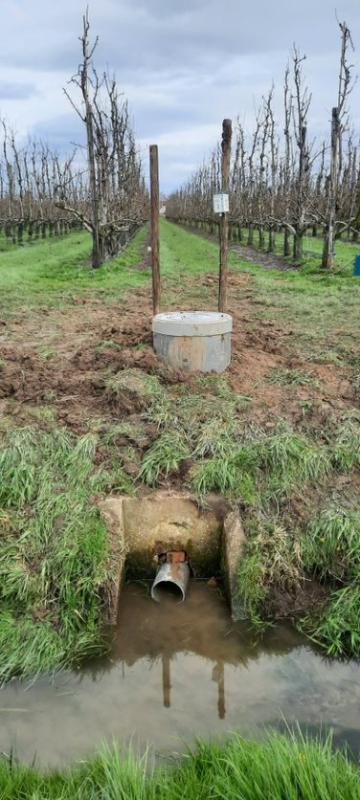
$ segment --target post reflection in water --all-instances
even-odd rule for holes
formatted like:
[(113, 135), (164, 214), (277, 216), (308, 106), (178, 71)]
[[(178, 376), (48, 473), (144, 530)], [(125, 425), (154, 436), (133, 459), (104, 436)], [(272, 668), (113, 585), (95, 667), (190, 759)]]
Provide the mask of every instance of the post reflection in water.
[(225, 697), (225, 669), (223, 661), (218, 661), (212, 672), (212, 677), (213, 681), (217, 682), (218, 688), (218, 715), (220, 720), (224, 720), (226, 716)]
[[(217, 662), (212, 671), (212, 680), (217, 683), (218, 689), (218, 699), (217, 704), (218, 716), (220, 720), (224, 720), (226, 716), (225, 697), (225, 670), (223, 661), (221, 660)], [(166, 709), (171, 707), (171, 658), (167, 655), (162, 655), (161, 659), (162, 669), (162, 679), (163, 705)]]
[(162, 658), (162, 674), (163, 696), (163, 704), (165, 708), (171, 708), (171, 688), (170, 661), (170, 657), (163, 655)]
[[(204, 585), (192, 584), (191, 590), (185, 603), (178, 603), (175, 597), (163, 593), (161, 604), (154, 604), (143, 590), (135, 584), (127, 588), (126, 604), (120, 612), (118, 630), (115, 637), (114, 646), (117, 659), (131, 667), (138, 659), (145, 656), (151, 661), (159, 658), (161, 662), (162, 684), (162, 700), (164, 708), (171, 708), (171, 662), (179, 653), (194, 652), (213, 662), (214, 666), (210, 669), (209, 678), (217, 684), (217, 708), (219, 720), (224, 720), (226, 716), (225, 699), (225, 663), (226, 659), (234, 663), (234, 643), (229, 633), (232, 628), (224, 599), (219, 595), (219, 590), (209, 590)], [(224, 613), (219, 620), (219, 605)], [(134, 614), (137, 618), (132, 625), (131, 618)], [(218, 657), (219, 651), (225, 657)]]

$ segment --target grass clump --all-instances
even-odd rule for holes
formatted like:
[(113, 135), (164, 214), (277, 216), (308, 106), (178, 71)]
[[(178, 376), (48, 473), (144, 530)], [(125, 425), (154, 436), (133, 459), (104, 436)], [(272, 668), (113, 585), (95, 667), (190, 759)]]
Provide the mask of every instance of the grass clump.
[(359, 613), (360, 603), (360, 575), (357, 580), (352, 582), (348, 585), (333, 592), (327, 606), (319, 613), (309, 615), (302, 620), (301, 625), (302, 630), (315, 642), (324, 647), (330, 656), (343, 657), (360, 657), (360, 617)]
[(131, 753), (123, 760), (115, 748), (103, 750), (97, 757), (68, 771), (53, 771), (42, 774), (35, 769), (3, 760), (0, 764), (0, 793), (6, 800), (44, 798), (48, 800), (92, 800), (96, 798), (128, 800), (211, 800), (262, 800), (267, 797), (273, 800), (342, 800), (360, 800), (359, 768), (350, 761), (344, 752), (333, 753), (331, 738), (321, 742), (292, 734), (287, 737), (271, 732), (262, 743), (233, 734), (225, 746), (214, 743), (199, 743), (196, 752), (191, 752), (172, 770), (150, 767), (147, 758), (136, 759)]
[(304, 631), (314, 640), (326, 648), (328, 654), (334, 656), (360, 656), (360, 512), (356, 509), (329, 508), (322, 511), (309, 526), (302, 540), (302, 556), (307, 572), (324, 582), (328, 582), (333, 589), (329, 601), (323, 609), (305, 617), (301, 624)]
[(304, 566), (309, 573), (318, 576), (321, 580), (338, 581), (343, 581), (360, 575), (360, 512), (336, 508), (329, 508), (322, 511), (309, 525), (302, 539), (302, 555)]
[[(326, 449), (314, 445), (290, 429), (279, 426), (275, 431), (268, 433), (258, 429), (247, 430), (237, 439), (230, 435), (220, 438), (221, 452), (200, 462), (193, 470), (191, 481), (193, 489), (201, 495), (214, 491), (231, 494), (247, 503), (267, 504), (278, 502), (291, 493), (298, 487), (320, 480), (331, 469)], [(202, 452), (209, 452), (209, 448), (202, 447)], [(218, 425), (217, 436), (221, 436), (221, 430)]]
[(286, 385), (299, 386), (313, 384), (316, 382), (314, 375), (297, 369), (277, 368), (273, 368), (267, 376), (266, 378), (267, 382), (271, 384)]
[(332, 463), (337, 470), (341, 472), (347, 472), (360, 467), (360, 425), (355, 421), (350, 419), (345, 421), (339, 428), (336, 434), (334, 442), (332, 443), (331, 452)]
[(120, 405), (121, 409), (126, 412), (132, 413), (143, 410), (148, 404), (151, 401), (158, 397), (161, 392), (159, 381), (155, 376), (150, 376), (142, 370), (137, 368), (129, 368), (120, 371), (109, 376), (106, 381), (106, 392), (111, 402)]
[(5, 680), (16, 674), (29, 675), (40, 670), (59, 667), (101, 650), (104, 644), (99, 633), (108, 578), (106, 530), (97, 509), (92, 503), (92, 496), (116, 485), (116, 475), (95, 466), (97, 438), (89, 434), (77, 440), (62, 429), (55, 429), (50, 433), (21, 428), (4, 437), (0, 454), (0, 507), (3, 511), (0, 515), (0, 680)]
[(168, 477), (170, 473), (178, 472), (181, 462), (190, 455), (190, 449), (185, 435), (181, 430), (177, 431), (165, 431), (144, 454), (138, 479), (151, 486), (155, 485), (160, 479), (164, 479)]
[(266, 626), (268, 614), (266, 608), (266, 603), (273, 588), (283, 591), (294, 591), (301, 583), (303, 576), (301, 553), (298, 540), (290, 534), (279, 522), (258, 517), (252, 520), (249, 526), (249, 536), (244, 556), (241, 561), (238, 572), (238, 586), (239, 596), (244, 609), (244, 614), (257, 629)]

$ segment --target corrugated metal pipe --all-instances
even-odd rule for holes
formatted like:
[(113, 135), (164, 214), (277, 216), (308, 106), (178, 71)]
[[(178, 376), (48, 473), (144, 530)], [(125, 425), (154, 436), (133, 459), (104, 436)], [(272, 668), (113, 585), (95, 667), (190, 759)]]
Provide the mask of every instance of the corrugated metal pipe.
[(151, 598), (160, 603), (162, 594), (172, 594), (178, 597), (179, 602), (183, 602), (186, 596), (186, 592), (190, 577), (190, 568), (187, 555), (184, 551), (169, 551), (158, 556), (158, 561), (160, 565), (156, 576), (151, 588)]

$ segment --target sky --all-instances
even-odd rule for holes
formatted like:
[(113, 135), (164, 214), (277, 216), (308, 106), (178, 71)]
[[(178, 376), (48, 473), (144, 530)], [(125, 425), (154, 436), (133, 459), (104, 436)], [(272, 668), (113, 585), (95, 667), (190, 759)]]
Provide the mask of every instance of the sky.
[[(360, 72), (360, 0), (305, 0), (208, 0), (89, 0), (89, 11), (92, 33), (99, 36), (96, 59), (99, 69), (110, 67), (128, 99), (145, 172), (148, 168), (148, 144), (159, 144), (161, 189), (165, 194), (183, 183), (215, 145), (220, 135), (222, 119), (239, 117), (247, 130), (251, 130), (257, 105), (274, 81), (276, 106), (280, 116), (282, 108), (282, 77), (294, 42), (307, 56), (304, 69), (312, 94), (310, 134), (321, 138), (328, 128), (332, 107), (336, 100), (339, 56), (339, 31), (336, 17), (347, 22), (351, 30), (355, 48), (352, 57), (355, 76)], [(80, 124), (63, 91), (80, 60), (79, 40), (85, 3), (81, 0), (0, 0), (0, 117), (5, 118), (20, 137), (31, 135), (47, 141), (61, 153), (70, 152), (73, 143), (82, 143), (84, 135)], [(359, 80), (351, 96), (351, 115), (355, 130), (360, 130), (360, 84)]]

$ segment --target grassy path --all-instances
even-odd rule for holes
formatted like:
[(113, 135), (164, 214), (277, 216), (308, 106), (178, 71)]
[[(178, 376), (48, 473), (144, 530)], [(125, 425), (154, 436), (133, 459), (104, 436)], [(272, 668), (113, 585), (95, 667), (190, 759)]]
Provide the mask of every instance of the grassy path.
[(149, 278), (149, 269), (140, 270), (134, 268), (144, 260), (144, 247), (147, 236), (146, 226), (137, 233), (128, 246), (117, 258), (106, 264), (100, 270), (92, 270), (90, 266), (90, 236), (85, 232), (76, 232), (62, 238), (50, 238), (27, 245), (0, 252), (0, 313), (7, 315), (9, 308), (13, 309), (19, 306), (35, 306), (40, 303), (48, 306), (55, 305), (59, 306), (71, 302), (73, 295), (87, 294), (104, 296), (112, 292), (142, 286)]

